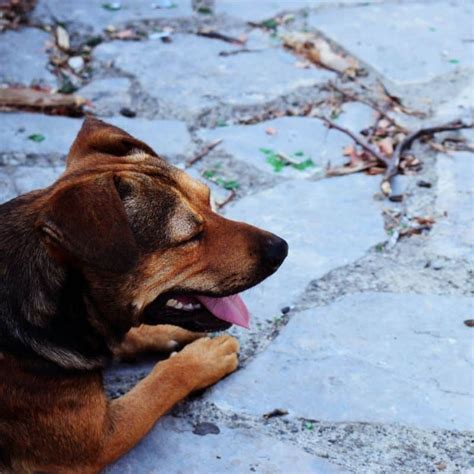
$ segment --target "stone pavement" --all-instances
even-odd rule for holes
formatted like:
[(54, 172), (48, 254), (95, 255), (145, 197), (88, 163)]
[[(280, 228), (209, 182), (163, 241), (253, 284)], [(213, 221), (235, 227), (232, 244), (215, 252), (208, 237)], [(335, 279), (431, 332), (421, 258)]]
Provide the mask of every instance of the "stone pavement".
[[(324, 178), (326, 167), (344, 164), (343, 150), (352, 140), (338, 130), (328, 130), (319, 118), (305, 114), (308, 104), (356, 133), (372, 127), (378, 117), (366, 100), (381, 103), (380, 82), (408, 108), (388, 112), (392, 118), (412, 129), (457, 118), (472, 118), (474, 103), (474, 35), (472, 2), (464, 0), (319, 1), (315, 0), (176, 0), (104, 2), (100, 0), (39, 0), (27, 26), (0, 34), (0, 83), (62, 87), (64, 82), (51, 65), (52, 27), (60, 22), (66, 28), (75, 47), (92, 44), (86, 70), (75, 78), (76, 92), (89, 100), (90, 111), (136, 135), (181, 168), (207, 142), (221, 138), (223, 143), (187, 170), (210, 185), (218, 203), (236, 195), (222, 210), (227, 216), (248, 221), (277, 233), (289, 241), (290, 255), (278, 273), (244, 295), (254, 317), (249, 331), (231, 329), (242, 342), (240, 370), (216, 386), (178, 405), (133, 451), (107, 470), (111, 473), (197, 473), (468, 472), (474, 469), (474, 329), (463, 322), (474, 318), (473, 130), (436, 135), (437, 147), (417, 142), (413, 152), (424, 164), (419, 172), (396, 177), (394, 193), (403, 196), (401, 203), (381, 199), (378, 176), (354, 174), (338, 178)], [(82, 119), (11, 111), (0, 116), (0, 202), (52, 182), (61, 173), (65, 156)], [(326, 37), (337, 50), (354, 56), (366, 72), (351, 82), (326, 69), (301, 65), (302, 59), (283, 47), (280, 36), (289, 31), (311, 31)], [(137, 365), (115, 365), (105, 376), (112, 397), (125, 392), (149, 371), (157, 359), (145, 359)], [(311, 159), (311, 166), (275, 168), (268, 159), (276, 150), (300, 162)], [(246, 41), (245, 47), (195, 34), (202, 26)], [(431, 230), (397, 239), (417, 219), (428, 216), (436, 220)], [(328, 82), (358, 93), (363, 101), (338, 101)], [(137, 41), (112, 40), (109, 32), (130, 30), (140, 33)], [(409, 109), (421, 111), (424, 117), (408, 115)], [(281, 413), (268, 417), (277, 408)]]

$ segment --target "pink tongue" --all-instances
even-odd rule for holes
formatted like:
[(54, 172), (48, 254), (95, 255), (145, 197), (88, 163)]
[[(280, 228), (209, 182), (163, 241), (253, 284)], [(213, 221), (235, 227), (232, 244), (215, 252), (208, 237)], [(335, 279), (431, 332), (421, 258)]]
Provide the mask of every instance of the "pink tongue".
[(216, 317), (220, 319), (242, 327), (248, 328), (249, 326), (250, 316), (247, 307), (239, 295), (234, 295), (232, 296), (216, 298), (201, 296), (196, 296), (196, 299), (201, 303)]

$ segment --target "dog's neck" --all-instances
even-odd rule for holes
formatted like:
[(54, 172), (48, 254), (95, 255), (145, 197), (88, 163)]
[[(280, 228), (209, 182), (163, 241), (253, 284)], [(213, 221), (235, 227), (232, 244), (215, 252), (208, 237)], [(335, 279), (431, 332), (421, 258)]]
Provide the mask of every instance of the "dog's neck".
[(41, 192), (25, 195), (0, 206), (0, 352), (8, 352), (31, 360), (40, 367), (42, 363), (65, 369), (88, 370), (103, 367), (111, 355), (107, 342), (88, 314), (94, 309), (87, 301), (87, 288), (80, 273), (56, 261), (50, 256), (35, 227), (37, 212), (32, 204), (39, 199)]

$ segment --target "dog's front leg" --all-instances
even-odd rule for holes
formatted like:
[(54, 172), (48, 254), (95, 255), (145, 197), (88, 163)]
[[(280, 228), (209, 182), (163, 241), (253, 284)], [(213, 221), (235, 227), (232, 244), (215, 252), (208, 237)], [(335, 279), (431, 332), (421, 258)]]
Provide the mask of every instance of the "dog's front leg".
[(177, 350), (199, 338), (205, 336), (205, 333), (192, 332), (172, 325), (157, 325), (155, 326), (143, 324), (138, 327), (133, 328), (127, 333), (123, 342), (118, 346), (113, 349), (114, 355), (123, 359), (128, 359), (132, 358), (136, 355), (145, 352), (171, 352)]
[(96, 470), (101, 470), (107, 465), (115, 461), (137, 444), (147, 433), (158, 419), (179, 401), (192, 392), (206, 387), (213, 384), (237, 368), (239, 346), (236, 339), (226, 334), (213, 339), (207, 338), (200, 339), (187, 346), (180, 352), (165, 361), (158, 363), (149, 375), (124, 396), (111, 402), (109, 406), (108, 416), (110, 425), (105, 438), (101, 457)]

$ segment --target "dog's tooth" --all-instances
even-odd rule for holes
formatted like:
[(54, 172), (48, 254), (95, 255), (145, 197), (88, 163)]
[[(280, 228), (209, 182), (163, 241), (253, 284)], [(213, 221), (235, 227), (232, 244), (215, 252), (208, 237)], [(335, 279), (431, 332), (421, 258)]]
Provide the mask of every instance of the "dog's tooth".
[(188, 304), (184, 305), (184, 309), (188, 311), (192, 310), (194, 309), (194, 305), (190, 303), (191, 304)]
[(183, 305), (184, 306), (182, 303), (178, 302), (175, 302), (177, 303), (173, 306), (177, 309), (183, 309)]
[(197, 309), (201, 308), (201, 304), (198, 303), (196, 304), (191, 305), (193, 306), (193, 309)]
[(178, 301), (174, 299), (171, 299), (167, 301), (166, 306), (175, 307), (178, 303)]

